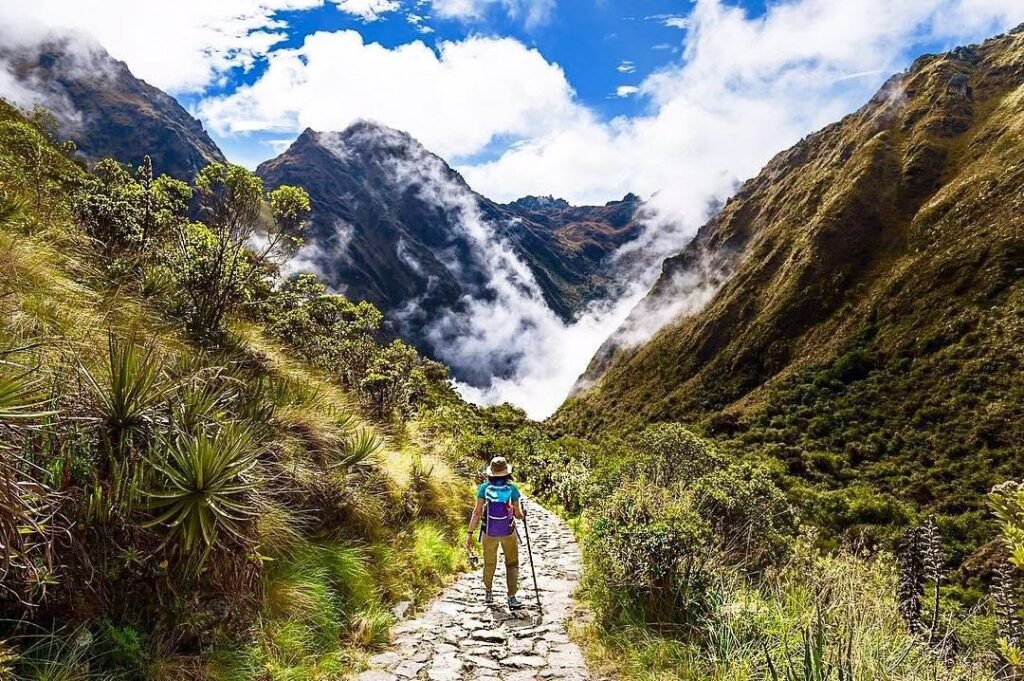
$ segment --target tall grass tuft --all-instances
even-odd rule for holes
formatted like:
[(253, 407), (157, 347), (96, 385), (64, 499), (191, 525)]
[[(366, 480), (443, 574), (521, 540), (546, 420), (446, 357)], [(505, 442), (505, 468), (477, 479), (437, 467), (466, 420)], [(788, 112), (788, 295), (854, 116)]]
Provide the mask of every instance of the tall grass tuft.
[(345, 438), (339, 462), (342, 466), (364, 466), (376, 462), (374, 457), (381, 449), (385, 442), (384, 437), (368, 429), (360, 428)]
[(795, 661), (787, 649), (780, 672), (766, 646), (764, 650), (769, 676), (772, 681), (855, 681), (852, 651), (853, 642), (852, 632), (846, 637), (845, 644), (834, 649), (831, 654), (826, 644), (826, 627), (819, 612), (812, 627), (805, 628), (802, 632), (801, 648), (797, 655), (800, 661)]

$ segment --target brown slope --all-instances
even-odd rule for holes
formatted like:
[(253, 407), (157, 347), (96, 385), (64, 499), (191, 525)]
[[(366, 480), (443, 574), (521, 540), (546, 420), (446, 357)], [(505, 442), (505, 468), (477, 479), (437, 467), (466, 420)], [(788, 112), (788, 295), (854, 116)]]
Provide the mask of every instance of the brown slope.
[(665, 263), (664, 274), (646, 306), (678, 301), (674, 277), (721, 271), (724, 283), (703, 310), (677, 319), (640, 347), (611, 347), (590, 369), (596, 384), (564, 404), (555, 421), (576, 431), (661, 420), (701, 421), (718, 436), (780, 456), (794, 473), (841, 489), (863, 479), (899, 499), (955, 512), (978, 507), (981, 492), (998, 479), (1024, 473), (1018, 450), (1024, 446), (1024, 123), (1024, 33), (1020, 30), (973, 47), (919, 59), (908, 72), (895, 77), (862, 109), (777, 156), (726, 205), (685, 252)]

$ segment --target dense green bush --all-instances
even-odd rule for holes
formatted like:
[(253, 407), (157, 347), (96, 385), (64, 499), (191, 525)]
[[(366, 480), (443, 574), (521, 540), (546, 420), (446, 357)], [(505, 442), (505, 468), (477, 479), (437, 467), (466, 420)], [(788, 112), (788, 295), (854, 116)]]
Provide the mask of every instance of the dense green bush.
[(712, 527), (695, 506), (695, 498), (681, 489), (665, 489), (647, 485), (640, 482), (612, 492), (593, 513), (586, 545), (592, 597), (599, 613), (607, 623), (686, 624), (707, 611), (707, 568), (713, 552)]

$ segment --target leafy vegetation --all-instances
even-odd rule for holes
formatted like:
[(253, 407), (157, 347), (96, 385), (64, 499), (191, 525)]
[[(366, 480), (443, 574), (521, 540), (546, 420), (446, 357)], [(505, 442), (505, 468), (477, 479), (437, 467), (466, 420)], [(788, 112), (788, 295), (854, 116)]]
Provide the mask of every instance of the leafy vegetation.
[[(523, 413), (507, 405), (486, 409), (439, 400), (421, 422), (435, 441), (467, 471), (477, 470), (482, 460), (499, 454), (510, 458), (535, 491), (572, 518), (584, 550), (583, 596), (596, 615), (574, 631), (597, 670), (632, 679), (786, 679), (935, 678), (984, 679), (1020, 673), (1022, 583), (1020, 569), (996, 550), (982, 566), (960, 568), (981, 571), (980, 584), (966, 592), (958, 582), (957, 537), (939, 516), (904, 519), (904, 537), (889, 543), (841, 544), (828, 529), (804, 522), (788, 469), (779, 462), (700, 435), (678, 423), (658, 423), (638, 430), (609, 430), (589, 440), (561, 434), (549, 426), (529, 422)], [(1020, 486), (1013, 482), (996, 488), (992, 502), (1008, 543), (1020, 538)]]
[(53, 133), (0, 102), (0, 642), (0, 677), (24, 679), (264, 679), (333, 678), (358, 666), (361, 652), (387, 641), (393, 603), (428, 599), (463, 562), (454, 544), (463, 512), (459, 481), (416, 432), (415, 419), (425, 394), (450, 394), (445, 371), (404, 346), (379, 342), (380, 313), (367, 304), (353, 304), (306, 276), (282, 283), (277, 266), (298, 244), (310, 202), (301, 188), (281, 187), (268, 192), (251, 172), (227, 164), (206, 167), (192, 186), (157, 174), (148, 159), (136, 170), (103, 160), (89, 173), (50, 138)]

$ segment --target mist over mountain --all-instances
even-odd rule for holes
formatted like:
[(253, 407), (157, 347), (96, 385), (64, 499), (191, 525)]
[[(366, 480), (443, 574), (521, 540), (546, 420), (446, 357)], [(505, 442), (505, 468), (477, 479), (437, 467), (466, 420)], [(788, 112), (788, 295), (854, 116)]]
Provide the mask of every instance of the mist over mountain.
[(476, 388), (488, 389), (497, 380), (516, 380), (528, 364), (558, 340), (550, 336), (575, 325), (595, 303), (618, 299), (625, 287), (622, 277), (630, 262), (615, 260), (612, 255), (642, 232), (641, 200), (633, 194), (601, 206), (575, 206), (551, 197), (527, 197), (503, 206), (473, 192), (458, 173), (408, 135), (372, 122), (360, 122), (340, 132), (305, 131), (281, 156), (261, 164), (257, 171), (269, 187), (293, 183), (309, 190), (314, 206), (307, 242), (289, 268), (317, 272), (349, 298), (370, 300), (384, 311), (393, 331), (452, 366), (457, 378)]
[(156, 171), (189, 181), (199, 169), (212, 162), (222, 162), (226, 159), (198, 120), (192, 117), (173, 97), (135, 77), (126, 64), (111, 57), (101, 45), (82, 35), (15, 36), (0, 28), (0, 94), (25, 110), (38, 105), (51, 111), (61, 125), (57, 135), (74, 140), (81, 156), (90, 163), (107, 156), (136, 166), (146, 154), (151, 155)]
[[(857, 479), (921, 504), (948, 503), (977, 508), (978, 494), (1005, 477), (1019, 475), (1024, 416), (1024, 116), (1024, 27), (980, 45), (919, 58), (909, 70), (892, 78), (865, 107), (776, 156), (759, 175), (746, 183), (681, 254), (666, 261), (660, 281), (600, 351), (556, 421), (581, 433), (630, 422), (699, 421), (726, 440), (765, 447), (795, 474), (820, 479), (845, 495)], [(651, 321), (669, 323), (647, 343), (631, 338)], [(815, 452), (837, 452), (827, 463), (815, 460)], [(669, 320), (651, 319), (667, 310)]]

